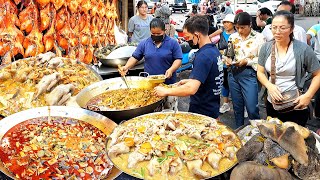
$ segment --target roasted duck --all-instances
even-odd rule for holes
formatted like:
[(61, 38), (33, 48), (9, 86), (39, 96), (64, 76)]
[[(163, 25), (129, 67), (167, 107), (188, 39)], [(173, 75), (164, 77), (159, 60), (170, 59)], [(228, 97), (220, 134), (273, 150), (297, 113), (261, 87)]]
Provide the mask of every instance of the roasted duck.
[(87, 14), (88, 14), (92, 7), (91, 4), (91, 0), (82, 0), (81, 5), (80, 3), (81, 11), (82, 12), (83, 12)]
[(51, 4), (47, 4), (44, 8), (40, 10), (40, 19), (41, 21), (39, 30), (41, 31), (45, 30), (49, 27), (50, 23), (55, 17), (56, 16), (52, 16), (53, 7), (52, 9)]
[(50, 1), (54, 6), (56, 10), (58, 10), (66, 3), (65, 0), (50, 0)]
[(72, 13), (77, 13), (79, 9), (78, 9), (82, 0), (67, 0), (67, 4), (68, 8), (71, 12)]
[(39, 4), (40, 8), (42, 8), (46, 6), (50, 3), (50, 0), (37, 0), (35, 1)]
[(37, 7), (33, 1), (30, 1), (30, 2), (25, 9), (22, 10), (19, 14), (19, 19), (21, 24), (20, 26), (20, 30), (23, 31), (23, 29), (26, 33), (30, 33), (33, 28), (33, 25), (37, 23), (38, 23), (38, 9)]
[(23, 55), (24, 55), (24, 50), (22, 46), (22, 44), (24, 40), (24, 36), (22, 32), (15, 26), (13, 22), (14, 18), (13, 19), (14, 14), (9, 13), (11, 5), (8, 3), (6, 3), (6, 8), (7, 12), (4, 17), (3, 20), (3, 24), (0, 33), (0, 52), (0, 56), (4, 56), (2, 60), (2, 65), (5, 64), (10, 63), (13, 56), (17, 55), (19, 53)]
[(23, 42), (23, 46), (26, 50), (25, 51), (25, 57), (30, 57), (35, 56), (43, 52), (44, 52), (44, 46), (42, 42), (43, 34), (40, 32), (39, 27), (39, 14), (38, 10), (35, 10), (35, 17), (32, 26), (33, 26), (32, 31), (28, 34), (30, 35), (26, 36)]
[[(51, 20), (51, 24), (50, 27), (46, 33), (44, 34), (43, 39), (43, 43), (45, 48), (45, 52), (51, 51), (54, 47), (55, 39), (55, 26), (56, 18), (52, 18)], [(53, 7), (51, 12), (52, 17), (55, 17), (56, 13), (56, 11)]]

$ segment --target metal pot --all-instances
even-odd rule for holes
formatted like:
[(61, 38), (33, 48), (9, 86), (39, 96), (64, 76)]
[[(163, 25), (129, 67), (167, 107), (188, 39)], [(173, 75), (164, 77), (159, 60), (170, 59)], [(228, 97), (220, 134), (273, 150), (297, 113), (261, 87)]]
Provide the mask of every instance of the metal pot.
[[(116, 67), (117, 69), (118, 65), (120, 65), (124, 66), (132, 55), (136, 48), (136, 46), (122, 46), (124, 47), (120, 47), (114, 50), (108, 54), (107, 50), (111, 51), (109, 49), (105, 49), (110, 47), (108, 47), (102, 48), (102, 49), (95, 52), (94, 54), (101, 63), (106, 66)], [(142, 63), (142, 61), (140, 61), (136, 64), (138, 64)]]
[[(119, 126), (125, 126), (130, 123), (136, 120), (143, 119), (141, 118), (160, 119), (164, 119), (169, 117), (170, 116), (174, 116), (178, 118), (179, 119), (186, 119), (190, 120), (194, 119), (199, 120), (208, 119), (213, 121), (217, 121), (215, 119), (207, 116), (195, 113), (185, 112), (179, 112), (168, 110), (170, 111), (166, 111), (151, 113), (142, 115), (134, 118), (127, 121), (122, 122)], [(126, 174), (130, 176), (132, 176), (138, 179), (141, 179), (141, 177), (137, 176), (138, 175), (131, 172), (126, 169), (122, 168), (125, 163), (118, 163), (113, 162), (112, 158), (110, 158), (114, 165), (116, 167), (122, 171)], [(236, 166), (238, 162), (236, 161), (235, 161), (227, 167), (224, 167), (221, 171), (219, 167), (220, 172), (211, 177), (205, 179), (210, 179), (214, 177), (216, 177), (230, 170), (235, 166)], [(221, 122), (217, 122), (227, 127), (227, 129), (235, 134), (237, 140), (240, 144), (242, 147), (241, 140), (238, 136), (234, 131), (234, 130), (229, 127)], [(109, 150), (110, 146), (110, 142), (111, 138), (108, 138), (107, 147), (107, 151)]]
[[(101, 131), (107, 135), (110, 135), (113, 129), (118, 125), (112, 121), (104, 116), (94, 112), (79, 108), (64, 106), (49, 106), (51, 107), (45, 106), (47, 107), (41, 107), (27, 110), (16, 113), (9, 116), (5, 118), (0, 121), (0, 139), (2, 139), (6, 132), (16, 125), (27, 120), (39, 117), (48, 116), (54, 116), (67, 117), (75, 119), (89, 123), (101, 130)], [(122, 173), (117, 168), (113, 167), (110, 174), (107, 179), (114, 179)], [(16, 177), (9, 172), (4, 166), (2, 162), (0, 164), (0, 171), (11, 178), (16, 180)]]
[[(86, 105), (90, 99), (107, 91), (108, 90), (124, 89), (127, 88), (125, 83), (121, 77), (109, 79), (97, 82), (87, 87), (80, 91), (76, 98), (76, 101), (79, 106), (83, 108), (87, 108)], [(150, 105), (138, 108), (126, 110), (99, 111), (95, 111), (102, 114), (113, 120), (114, 122), (119, 123), (124, 120), (127, 120), (140, 115), (152, 112), (161, 104), (164, 98)], [(126, 76), (130, 88), (134, 88), (151, 89), (157, 85), (149, 81), (146, 78), (137, 76)]]

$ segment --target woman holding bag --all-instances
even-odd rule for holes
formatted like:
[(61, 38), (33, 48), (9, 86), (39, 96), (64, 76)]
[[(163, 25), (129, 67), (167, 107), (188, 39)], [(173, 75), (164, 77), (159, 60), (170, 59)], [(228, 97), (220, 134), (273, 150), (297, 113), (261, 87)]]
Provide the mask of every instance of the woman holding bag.
[(249, 119), (260, 119), (258, 104), (258, 92), (259, 92), (256, 72), (258, 59), (259, 51), (261, 47), (265, 41), (263, 35), (253, 30), (251, 26), (252, 26), (251, 17), (247, 12), (243, 12), (236, 15), (234, 21), (237, 32), (232, 34), (229, 38), (230, 44), (234, 51), (234, 58), (232, 59), (228, 57), (225, 60), (226, 65), (229, 66), (228, 71), (228, 82), (232, 99), (233, 106), (236, 123), (237, 128), (244, 125), (244, 121), (245, 107), (248, 114)]
[[(265, 43), (262, 47), (259, 54), (257, 76), (262, 85), (266, 87), (268, 96), (267, 97), (266, 105), (267, 115), (272, 117), (276, 117), (283, 121), (293, 121), (300, 125), (305, 126), (309, 116), (309, 112), (307, 108), (311, 99), (320, 86), (320, 64), (313, 50), (307, 45), (293, 38), (294, 19), (294, 15), (287, 11), (279, 11), (274, 14), (271, 26), (271, 30), (274, 37), (273, 41)], [(302, 90), (308, 73), (312, 73), (313, 77), (310, 87), (305, 93), (299, 96), (291, 103), (294, 104), (293, 109), (288, 110), (285, 112), (281, 112), (279, 106), (285, 103), (285, 100), (287, 92), (293, 92), (296, 90)], [(270, 75), (269, 80), (266, 76), (267, 72)], [(271, 77), (273, 77), (273, 82), (271, 82)]]

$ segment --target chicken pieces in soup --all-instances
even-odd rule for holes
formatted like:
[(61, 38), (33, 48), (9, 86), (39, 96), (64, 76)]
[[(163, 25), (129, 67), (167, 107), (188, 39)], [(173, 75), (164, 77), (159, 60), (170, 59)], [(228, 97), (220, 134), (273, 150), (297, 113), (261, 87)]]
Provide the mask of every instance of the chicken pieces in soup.
[(236, 153), (241, 146), (241, 142), (237, 136), (226, 126), (211, 118), (203, 116), (187, 113), (167, 114), (156, 114), (146, 115), (132, 119), (116, 127), (116, 128), (110, 136), (108, 143), (108, 155), (116, 166), (123, 171), (138, 178), (151, 179), (200, 179), (214, 176), (226, 171), (230, 168), (237, 162)]

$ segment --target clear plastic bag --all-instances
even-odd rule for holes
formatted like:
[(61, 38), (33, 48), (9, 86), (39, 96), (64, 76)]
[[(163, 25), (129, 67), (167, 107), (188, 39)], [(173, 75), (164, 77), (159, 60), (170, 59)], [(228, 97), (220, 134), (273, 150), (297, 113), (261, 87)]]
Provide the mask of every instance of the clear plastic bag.
[(121, 30), (116, 24), (115, 22), (114, 25), (115, 23), (114, 28), (115, 40), (117, 45), (126, 44), (127, 44), (128, 36), (125, 31)]

